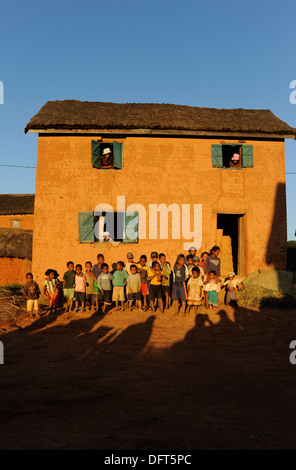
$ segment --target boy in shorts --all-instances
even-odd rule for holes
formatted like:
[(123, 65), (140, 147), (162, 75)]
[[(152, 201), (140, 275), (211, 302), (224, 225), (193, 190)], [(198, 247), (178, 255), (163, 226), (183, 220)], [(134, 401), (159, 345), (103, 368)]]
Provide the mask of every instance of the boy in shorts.
[(147, 258), (145, 254), (140, 257), (140, 261), (137, 265), (137, 270), (141, 277), (141, 293), (143, 297), (143, 309), (146, 310), (147, 308), (148, 285), (148, 268), (146, 264), (147, 262)]
[(171, 285), (171, 268), (170, 263), (166, 262), (166, 257), (164, 253), (160, 253), (159, 255), (159, 259), (161, 267), (162, 272), (166, 277), (162, 276), (162, 288), (163, 296), (165, 299), (165, 305), (164, 309), (169, 309), (170, 305), (170, 301)]
[(76, 274), (75, 275), (75, 307), (74, 312), (77, 312), (80, 304), (81, 308), (80, 308), (79, 312), (84, 312), (85, 303), (85, 299), (86, 295), (85, 296), (86, 288), (86, 282), (87, 284), (86, 278), (82, 271), (82, 265), (78, 263), (75, 267)]
[(123, 268), (124, 268), (124, 262), (122, 261), (118, 261), (116, 265), (116, 271), (114, 271), (113, 276), (113, 288), (112, 301), (115, 302), (116, 308), (116, 310), (119, 310), (119, 302), (121, 302), (121, 308), (123, 312), (124, 310), (125, 295), (124, 288), (127, 282), (128, 274)]
[(65, 312), (73, 310), (72, 309), (73, 301), (75, 292), (74, 288), (75, 280), (75, 275), (76, 273), (74, 269), (74, 264), (72, 261), (68, 261), (67, 264), (67, 271), (64, 273), (63, 278), (63, 291), (65, 302), (64, 304)]
[(95, 278), (94, 283), (94, 295), (93, 293), (95, 305), (96, 312), (99, 308), (99, 304), (101, 304), (104, 302), (104, 298), (99, 289), (97, 283), (97, 278), (98, 278), (102, 271), (101, 267), (104, 262), (104, 255), (102, 254), (98, 254), (97, 257), (97, 263), (93, 265), (92, 272)]
[(127, 282), (127, 292), (128, 296), (129, 308), (131, 311), (133, 302), (135, 299), (135, 303), (139, 310), (140, 308), (141, 310), (141, 277), (139, 273), (137, 271), (137, 267), (134, 263), (130, 267), (130, 274), (128, 275)]
[(86, 287), (86, 292), (85, 305), (87, 310), (88, 308), (88, 311), (94, 312), (94, 302), (95, 304), (94, 297), (94, 283), (96, 279), (93, 273), (92, 272), (92, 263), (89, 261), (85, 263), (85, 267)]
[(24, 286), (24, 291), (27, 301), (27, 312), (31, 315), (33, 316), (38, 315), (38, 300), (40, 296), (40, 290), (39, 286), (33, 279), (33, 274), (31, 273), (27, 273), (26, 276), (26, 283)]
[(155, 310), (155, 302), (157, 298), (158, 303), (158, 307), (162, 313), (163, 312), (163, 308), (162, 285), (162, 279), (167, 277), (162, 273), (160, 265), (158, 261), (153, 261), (151, 268), (148, 272), (148, 279), (150, 282), (149, 293), (149, 297), (150, 309)]
[(104, 300), (103, 310), (102, 313), (105, 314), (107, 307), (111, 306), (112, 304), (112, 285), (113, 277), (109, 271), (109, 267), (107, 263), (103, 263), (101, 266), (102, 271), (97, 280), (98, 287)]

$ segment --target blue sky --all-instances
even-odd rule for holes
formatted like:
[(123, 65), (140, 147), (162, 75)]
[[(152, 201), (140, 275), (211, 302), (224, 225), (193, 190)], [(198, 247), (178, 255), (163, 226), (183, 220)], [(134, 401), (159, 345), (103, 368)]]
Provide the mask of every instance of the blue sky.
[[(72, 99), (94, 101), (171, 103), (221, 108), (247, 108), (268, 109), (291, 126), (296, 127), (296, 106), (290, 103), (290, 81), (296, 80), (295, 53), (295, 3), (291, 0), (274, 1), (260, 0), (237, 1), (161, 0), (138, 1), (134, 0), (84, 1), (71, 0), (1, 1), (0, 58), (0, 80), (4, 85), (4, 104), (0, 106), (0, 164), (35, 166), (37, 155), (37, 135), (24, 133), (25, 125), (47, 100)], [(1, 193), (33, 193), (35, 189), (35, 169), (0, 167)], [(295, 239), (296, 219), (296, 174), (287, 174), (288, 239)], [(296, 140), (286, 140), (286, 172), (296, 172)]]

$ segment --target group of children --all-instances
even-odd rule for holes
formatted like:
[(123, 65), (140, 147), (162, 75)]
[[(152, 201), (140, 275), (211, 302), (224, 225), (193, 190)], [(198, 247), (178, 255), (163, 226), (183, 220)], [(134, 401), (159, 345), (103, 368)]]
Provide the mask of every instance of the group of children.
[[(219, 246), (214, 246), (209, 253), (203, 252), (200, 259), (197, 255), (195, 247), (191, 247), (187, 255), (179, 254), (173, 267), (167, 260), (164, 253), (151, 252), (151, 259), (147, 264), (147, 255), (142, 255), (136, 263), (132, 252), (127, 253), (127, 262), (119, 261), (113, 264), (111, 272), (103, 254), (98, 254), (97, 263), (93, 265), (90, 261), (86, 262), (84, 273), (81, 265), (68, 260), (67, 269), (61, 282), (55, 269), (47, 269), (43, 292), (49, 299), (50, 313), (57, 310), (62, 292), (65, 311), (71, 312), (74, 305), (74, 312), (90, 311), (95, 313), (102, 304), (102, 314), (107, 313), (115, 302), (116, 309), (124, 310), (126, 306), (131, 310), (134, 302), (138, 309), (150, 309), (154, 311), (157, 307), (161, 312), (173, 305), (177, 315), (181, 304), (182, 314), (188, 313), (193, 306), (196, 315), (198, 306), (203, 305), (210, 309), (218, 308), (218, 292), (223, 288), (227, 289), (226, 302), (227, 306), (231, 301), (236, 301), (236, 292), (238, 285), (233, 272), (228, 274), (228, 279), (224, 282), (220, 279), (221, 263), (219, 256), (220, 250)], [(38, 315), (38, 300), (41, 294), (39, 286), (33, 279), (32, 273), (27, 273), (24, 290), (27, 300), (27, 310), (34, 315)]]

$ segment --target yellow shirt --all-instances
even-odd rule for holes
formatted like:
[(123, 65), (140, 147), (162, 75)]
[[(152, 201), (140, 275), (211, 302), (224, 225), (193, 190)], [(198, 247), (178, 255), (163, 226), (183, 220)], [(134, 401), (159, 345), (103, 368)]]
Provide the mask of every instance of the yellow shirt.
[[(157, 276), (155, 276), (150, 282), (151, 285), (161, 285), (162, 281), (157, 279)], [(150, 269), (148, 269), (148, 277), (150, 277), (154, 275), (156, 273)]]

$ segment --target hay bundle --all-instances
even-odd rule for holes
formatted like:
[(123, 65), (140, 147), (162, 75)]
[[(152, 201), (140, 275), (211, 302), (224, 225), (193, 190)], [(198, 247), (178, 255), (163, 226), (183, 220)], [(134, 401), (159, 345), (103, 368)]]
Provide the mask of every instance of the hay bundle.
[(0, 287), (0, 321), (1, 323), (5, 321), (17, 318), (21, 314), (22, 310), (26, 307), (26, 301), (25, 297), (22, 293), (21, 286), (18, 288), (12, 289), (8, 287)]
[(285, 308), (294, 308), (296, 305), (296, 295), (295, 288), (293, 285), (293, 273), (286, 271), (274, 270), (271, 269), (262, 271), (258, 270), (252, 273), (244, 279), (245, 290), (237, 292), (238, 303), (243, 306), (254, 307)]
[(33, 231), (29, 230), (16, 229), (0, 228), (0, 257), (18, 258), (25, 259), (32, 259), (32, 245)]

